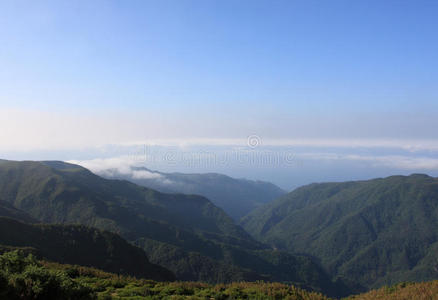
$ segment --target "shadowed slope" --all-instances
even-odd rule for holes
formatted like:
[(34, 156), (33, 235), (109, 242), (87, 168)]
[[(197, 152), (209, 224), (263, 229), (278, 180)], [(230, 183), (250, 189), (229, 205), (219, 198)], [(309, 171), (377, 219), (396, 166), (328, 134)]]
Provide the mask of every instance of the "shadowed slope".
[(260, 240), (278, 247), (301, 253), (306, 253), (317, 257), (332, 274), (343, 277), (359, 290), (407, 280), (421, 281), (438, 278), (437, 266), (438, 262), (438, 180), (429, 176), (416, 174), (409, 176), (396, 176), (366, 181), (313, 184), (299, 188), (269, 205), (255, 211), (246, 217), (242, 223), (247, 230)]

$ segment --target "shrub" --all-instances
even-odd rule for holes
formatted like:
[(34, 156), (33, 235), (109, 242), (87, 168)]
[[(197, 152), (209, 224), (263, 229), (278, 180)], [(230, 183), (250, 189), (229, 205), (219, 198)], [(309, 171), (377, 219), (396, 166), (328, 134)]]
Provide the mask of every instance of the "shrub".
[(33, 299), (37, 300), (42, 299), (48, 300), (55, 299), (80, 299), (82, 300), (95, 299), (96, 297), (90, 288), (73, 281), (66, 272), (57, 270), (51, 270), (41, 266), (38, 262), (32, 255), (24, 256), (23, 252), (17, 250), (0, 255), (0, 268), (1, 272), (0, 281), (1, 290), (6, 299)]

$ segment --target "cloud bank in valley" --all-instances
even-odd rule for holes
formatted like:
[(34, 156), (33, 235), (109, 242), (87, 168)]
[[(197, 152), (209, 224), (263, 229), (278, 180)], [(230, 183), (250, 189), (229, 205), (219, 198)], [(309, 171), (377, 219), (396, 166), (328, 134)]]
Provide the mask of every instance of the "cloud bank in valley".
[(82, 166), (88, 169), (94, 173), (106, 177), (114, 177), (117, 173), (123, 175), (127, 175), (135, 179), (164, 179), (163, 175), (159, 173), (146, 170), (143, 169), (139, 170), (133, 169), (138, 165), (133, 161), (131, 157), (127, 156), (120, 156), (122, 157), (104, 158), (105, 159), (100, 158), (88, 160), (81, 161), (77, 160), (71, 160), (67, 162), (77, 164)]
[[(325, 181), (337, 179), (348, 179), (351, 174), (356, 178), (365, 179), (377, 176), (387, 176), (395, 174), (425, 173), (433, 175), (438, 173), (438, 151), (413, 149), (409, 147), (372, 147), (340, 147), (338, 143), (338, 147), (307, 146), (260, 146), (255, 148), (230, 146), (210, 146), (206, 148), (199, 146), (148, 146), (146, 152), (140, 151), (145, 146), (137, 145), (137, 153), (134, 146), (128, 148), (132, 151), (130, 155), (69, 161), (86, 167), (96, 174), (108, 177), (113, 177), (117, 174), (127, 175), (134, 179), (147, 179), (160, 180), (164, 182), (168, 179), (158, 172), (153, 171), (195, 173), (217, 172), (236, 177), (269, 180), (287, 188), (288, 177), (295, 177), (301, 174), (307, 174), (305, 179), (293, 179), (301, 184), (317, 181)], [(272, 179), (265, 174), (280, 173), (282, 178)], [(138, 169), (142, 167), (149, 169)]]

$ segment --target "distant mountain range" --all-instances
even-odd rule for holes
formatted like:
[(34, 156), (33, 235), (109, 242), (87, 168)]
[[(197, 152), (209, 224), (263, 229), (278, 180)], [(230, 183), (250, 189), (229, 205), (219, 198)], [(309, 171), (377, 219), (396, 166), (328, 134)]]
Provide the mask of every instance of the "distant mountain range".
[(65, 263), (91, 266), (114, 272), (161, 280), (189, 280), (215, 283), (259, 280), (291, 283), (338, 297), (404, 281), (422, 281), (438, 279), (438, 179), (426, 175), (394, 176), (370, 180), (335, 183), (317, 183), (304, 186), (259, 207), (241, 219), (241, 227), (220, 208), (203, 196), (160, 192), (123, 180), (104, 179), (77, 165), (54, 161), (38, 162), (21, 162), (0, 160), (0, 252), (16, 247), (33, 250), (46, 259)]
[[(341, 282), (334, 283), (328, 275), (309, 257), (291, 254), (284, 251), (272, 250), (266, 245), (256, 241), (239, 226), (221, 209), (202, 196), (163, 193), (122, 180), (110, 180), (102, 178), (79, 166), (62, 162), (51, 161), (45, 162), (19, 162), (2, 160), (0, 164), (0, 198), (8, 204), (6, 212), (10, 215), (24, 212), (30, 220), (47, 223), (80, 224), (116, 233), (144, 250), (152, 263), (160, 265), (172, 271), (178, 280), (197, 280), (211, 282), (221, 282), (265, 280), (292, 282), (300, 286), (319, 290), (331, 295), (338, 294), (343, 287)], [(21, 229), (39, 231), (51, 228), (47, 232), (82, 232), (84, 236), (77, 238), (87, 240), (88, 230), (72, 227), (38, 227), (41, 225), (28, 225), (34, 227)], [(6, 243), (22, 246), (26, 245), (38, 248), (47, 247), (31, 241), (15, 242), (11, 241)], [(58, 239), (54, 233), (53, 240)]]
[(424, 281), (438, 278), (438, 179), (425, 175), (416, 174), (409, 176), (392, 176), (387, 178), (352, 182), (311, 184), (297, 189), (273, 202), (256, 210), (243, 219), (242, 224), (246, 230), (259, 240), (267, 243), (279, 249), (310, 255), (318, 259), (324, 268), (333, 276), (342, 278), (354, 290), (359, 291), (403, 281)]
[[(115, 168), (96, 171), (97, 175), (110, 179), (118, 179), (127, 180), (142, 186), (154, 189), (161, 192), (170, 193), (197, 194), (207, 198), (217, 206), (221, 208), (236, 221), (254, 209), (273, 200), (286, 193), (286, 191), (271, 183), (263, 181), (256, 181), (244, 179), (237, 179), (222, 174), (214, 173), (195, 174), (175, 173), (166, 173), (155, 171), (142, 167), (127, 166), (123, 171)], [(126, 168), (130, 169), (128, 172)]]

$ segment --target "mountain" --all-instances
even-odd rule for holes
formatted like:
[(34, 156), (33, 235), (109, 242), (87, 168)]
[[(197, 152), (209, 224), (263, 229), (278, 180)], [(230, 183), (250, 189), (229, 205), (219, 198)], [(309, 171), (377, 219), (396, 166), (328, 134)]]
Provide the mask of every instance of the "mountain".
[(312, 184), (299, 188), (271, 203), (254, 211), (243, 219), (242, 224), (256, 238), (277, 248), (313, 256), (318, 259), (330, 274), (341, 278), (357, 291), (405, 281), (424, 281), (438, 278), (438, 179), (425, 175), (415, 174), (410, 176), (394, 176), (372, 180), (337, 183), (326, 183)]
[[(295, 286), (278, 283), (256, 282), (238, 282), (214, 285), (197, 282), (158, 282), (151, 280), (144, 280), (106, 272), (97, 269), (74, 265), (69, 265), (37, 260), (35, 256), (28, 256), (24, 251), (10, 251), (0, 255), (0, 299), (17, 300), (21, 299), (50, 300), (56, 300), (60, 299), (71, 300), (116, 299), (120, 300), (143, 299), (251, 299), (328, 300), (332, 299), (318, 293), (306, 291)], [(382, 299), (403, 300), (411, 299), (426, 300), (437, 299), (438, 291), (438, 280), (419, 283), (403, 283), (389, 287), (387, 286), (358, 295), (353, 295), (343, 299), (366, 300)]]
[(40, 257), (56, 262), (95, 267), (106, 271), (162, 281), (169, 281), (174, 280), (174, 276), (171, 272), (160, 266), (150, 263), (144, 251), (141, 249), (130, 244), (116, 234), (87, 227), (80, 225), (58, 225), (28, 224), (12, 219), (4, 217), (0, 217), (0, 244), (19, 248), (28, 247), (34, 248)]
[(8, 217), (14, 219), (19, 220), (26, 223), (35, 223), (38, 221), (25, 212), (15, 208), (14, 206), (9, 203), (5, 201), (0, 200), (0, 217)]
[(197, 194), (205, 197), (212, 201), (215, 205), (221, 208), (230, 216), (235, 220), (238, 220), (252, 210), (277, 198), (287, 193), (277, 186), (268, 182), (234, 178), (221, 174), (214, 173), (196, 174), (174, 173), (166, 173), (155, 171), (142, 167), (131, 167), (127, 170), (109, 169), (96, 171), (96, 174), (109, 179), (118, 179), (127, 180), (142, 186), (151, 188), (162, 192), (169, 193)]
[(258, 299), (319, 300), (330, 300), (322, 294), (303, 290), (296, 286), (277, 283), (257, 282), (236, 282), (228, 284), (213, 285), (199, 282), (159, 282), (134, 278), (106, 272), (93, 268), (69, 265), (37, 260), (34, 256), (29, 256), (22, 251), (13, 251), (0, 255), (0, 299), (17, 300), (24, 299), (47, 300), (94, 300), (98, 299), (137, 300), (164, 299), (162, 300), (180, 299)]
[(139, 246), (146, 251), (152, 263), (158, 263), (171, 270), (179, 280), (200, 280), (208, 282), (225, 282), (249, 280), (278, 280), (294, 282), (298, 285), (323, 291), (332, 294), (337, 292), (339, 284), (333, 283), (328, 275), (310, 258), (276, 251), (261, 243), (256, 241), (239, 226), (221, 209), (202, 196), (163, 193), (122, 180), (110, 180), (102, 178), (79, 166), (62, 162), (19, 162), (2, 160), (0, 164), (0, 198), (41, 222), (48, 223), (80, 224), (117, 233), (130, 242)]
[(79, 166), (60, 162), (24, 162), (0, 161), (0, 195), (1, 199), (26, 212), (40, 221), (47, 223), (78, 223), (117, 232), (134, 238), (147, 236), (168, 240), (185, 245), (187, 237), (180, 237), (176, 234), (170, 235), (171, 231), (189, 234), (207, 232), (213, 237), (220, 239), (224, 238), (235, 239), (236, 243), (247, 241), (256, 244), (243, 229), (238, 226), (220, 209), (215, 206), (204, 197), (194, 195), (172, 194), (165, 194), (130, 183), (126, 181), (104, 179)]
[[(295, 286), (278, 283), (256, 282), (236, 282), (228, 284), (211, 285), (199, 282), (158, 282), (151, 280), (144, 280), (106, 272), (94, 268), (56, 263), (38, 260), (35, 256), (28, 256), (24, 251), (10, 251), (0, 255), (0, 299), (16, 300), (20, 299), (53, 300), (62, 299), (69, 300), (116, 299), (120, 300), (141, 299), (251, 299), (328, 300), (332, 299), (318, 293), (306, 291)], [(428, 300), (437, 299), (438, 291), (438, 280), (419, 283), (403, 283), (388, 287), (388, 286), (359, 295), (353, 295), (343, 299), (360, 300), (383, 299), (404, 300), (409, 299)]]

